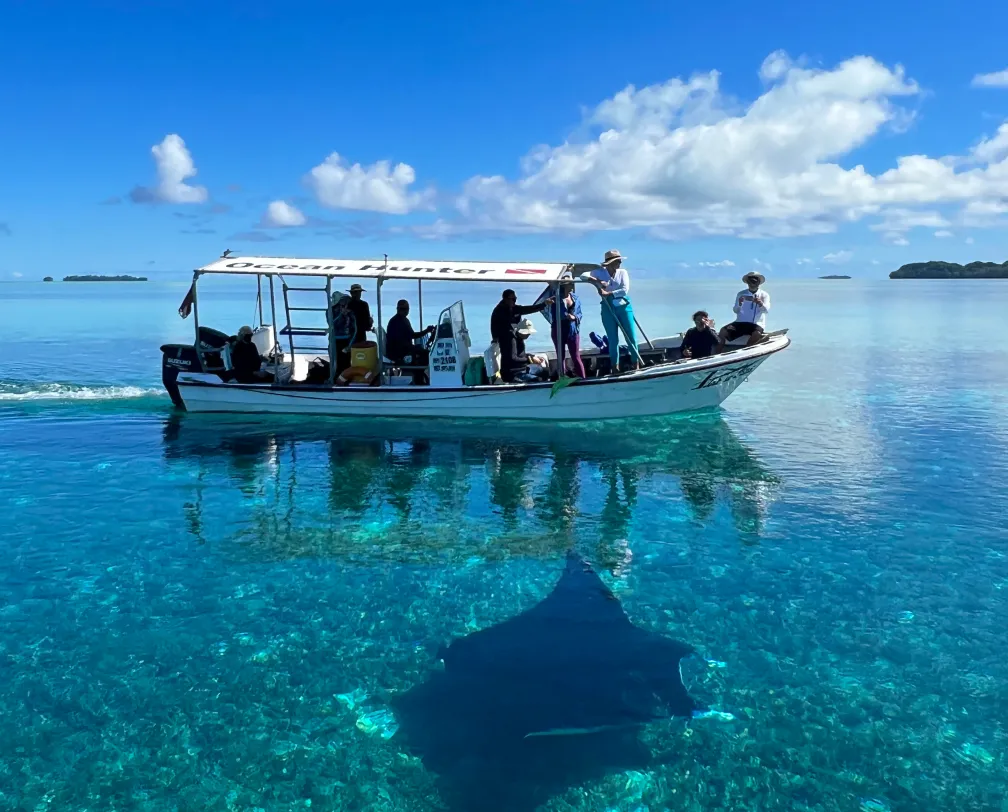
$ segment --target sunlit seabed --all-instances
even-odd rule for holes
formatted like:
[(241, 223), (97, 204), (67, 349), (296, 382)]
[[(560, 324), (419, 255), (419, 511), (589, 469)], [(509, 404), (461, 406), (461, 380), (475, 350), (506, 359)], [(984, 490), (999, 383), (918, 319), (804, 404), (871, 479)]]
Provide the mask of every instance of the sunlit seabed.
[[(1001, 381), (1008, 359), (971, 343), (894, 346), (889, 334), (852, 336), (850, 345), (823, 344), (817, 333), (762, 368), (719, 412), (668, 420), (561, 427), (281, 419), (273, 423), (207, 416), (172, 417), (155, 376), (67, 375), (63, 384), (20, 373), (0, 380), (0, 507), (4, 515), (0, 599), (0, 809), (437, 809), (434, 777), (398, 747), (388, 697), (427, 678), (440, 643), (513, 616), (550, 592), (570, 546), (595, 564), (634, 622), (697, 646), (682, 670), (694, 696), (735, 717), (655, 724), (641, 734), (663, 765), (569, 788), (551, 801), (554, 810), (1001, 810), (1007, 796), (1005, 619), (1008, 615), (1008, 544), (1001, 524), (1008, 511), (1008, 437)], [(926, 318), (929, 298), (912, 310)]]

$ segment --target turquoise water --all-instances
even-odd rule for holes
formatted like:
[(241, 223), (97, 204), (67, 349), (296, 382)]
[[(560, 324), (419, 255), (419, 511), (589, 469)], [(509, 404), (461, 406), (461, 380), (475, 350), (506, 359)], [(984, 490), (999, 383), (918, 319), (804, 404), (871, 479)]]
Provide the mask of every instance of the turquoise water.
[[(690, 643), (702, 656), (683, 662), (691, 694), (735, 718), (652, 724), (641, 737), (661, 763), (559, 790), (549, 803), (552, 810), (1003, 810), (1008, 787), (1005, 759), (1008, 467), (1008, 354), (997, 341), (1008, 295), (1004, 282), (776, 282), (771, 326), (790, 326), (793, 347), (769, 361), (715, 413), (642, 423), (547, 427), (174, 416), (159, 389), (159, 343), (188, 336), (175, 311), (186, 286), (0, 284), (0, 320), (6, 332), (0, 374), (0, 809), (123, 809), (439, 809), (438, 778), (399, 746), (387, 701), (431, 674), (438, 644), (515, 616), (551, 591), (571, 546), (593, 563), (636, 624)], [(723, 324), (737, 284), (640, 281), (634, 307), (650, 335), (677, 332), (700, 305)], [(252, 303), (201, 298), (209, 323), (228, 327), (252, 320)], [(478, 297), (466, 308), (476, 334), (492, 303)], [(425, 311), (440, 303), (425, 291)]]

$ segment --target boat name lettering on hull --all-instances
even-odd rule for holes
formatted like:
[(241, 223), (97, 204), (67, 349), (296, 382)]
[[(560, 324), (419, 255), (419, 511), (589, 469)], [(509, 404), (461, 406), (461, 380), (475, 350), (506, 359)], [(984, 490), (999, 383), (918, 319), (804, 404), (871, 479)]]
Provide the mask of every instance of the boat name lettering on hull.
[(725, 369), (714, 369), (693, 388), (699, 389), (712, 387), (734, 382), (747, 376), (757, 368), (762, 359), (736, 367)]

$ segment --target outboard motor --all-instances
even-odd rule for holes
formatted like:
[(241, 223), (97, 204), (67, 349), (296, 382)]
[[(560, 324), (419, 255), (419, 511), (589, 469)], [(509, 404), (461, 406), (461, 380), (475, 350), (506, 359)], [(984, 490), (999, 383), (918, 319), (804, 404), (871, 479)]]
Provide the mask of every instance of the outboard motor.
[(177, 383), (177, 377), (180, 372), (215, 373), (224, 373), (228, 366), (225, 360), (225, 351), (231, 341), (231, 337), (217, 330), (201, 326), (198, 331), (199, 341), (199, 353), (195, 345), (173, 344), (162, 345), (162, 381), (175, 406), (181, 409), (185, 408)]

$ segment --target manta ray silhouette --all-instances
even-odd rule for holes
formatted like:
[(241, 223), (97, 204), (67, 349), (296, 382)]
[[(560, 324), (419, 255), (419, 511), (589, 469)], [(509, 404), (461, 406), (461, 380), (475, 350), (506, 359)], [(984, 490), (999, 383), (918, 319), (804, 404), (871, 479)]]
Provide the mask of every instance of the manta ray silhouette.
[(639, 727), (653, 720), (690, 715), (702, 709), (689, 695), (681, 679), (680, 660), (694, 651), (692, 647), (633, 625), (616, 598), (586, 561), (569, 552), (564, 573), (549, 596), (520, 615), (450, 643), (438, 652), (445, 665), (425, 682), (394, 698), (392, 705), (400, 726), (393, 740), (400, 742), (436, 775), (438, 790), (450, 808), (459, 812), (529, 812), (547, 801), (552, 795), (615, 770), (642, 769), (652, 763), (651, 753), (638, 738)]

